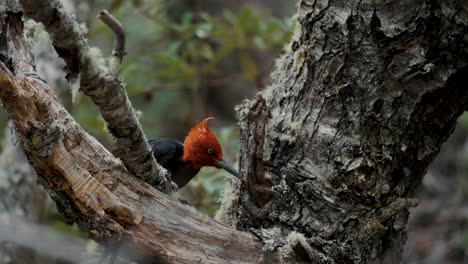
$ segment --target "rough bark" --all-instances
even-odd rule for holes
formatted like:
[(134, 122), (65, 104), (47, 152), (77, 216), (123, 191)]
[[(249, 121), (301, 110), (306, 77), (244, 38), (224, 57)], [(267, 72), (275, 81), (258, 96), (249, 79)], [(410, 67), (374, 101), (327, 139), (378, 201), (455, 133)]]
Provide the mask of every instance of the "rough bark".
[[(0, 157), (0, 263), (6, 264), (41, 263), (75, 263), (85, 259), (88, 260), (93, 257), (97, 259), (103, 251), (99, 251), (93, 247), (89, 247), (90, 241), (76, 238), (66, 234), (59, 234), (53, 228), (40, 224), (53, 213), (55, 205), (41, 186), (37, 184), (37, 178), (35, 173), (24, 154), (19, 141), (16, 137), (14, 126), (9, 124), (5, 130), (1, 146), (2, 150)], [(49, 37), (40, 25), (28, 19), (24, 26), (24, 33), (28, 46), (35, 57), (37, 73), (52, 86), (66, 108), (71, 108), (71, 99), (69, 85), (63, 74), (63, 68), (64, 64), (53, 50)], [(73, 4), (68, 1), (62, 1), (69, 11), (73, 9)]]
[(32, 58), (22, 36), (21, 13), (16, 12), (3, 13), (2, 28), (3, 50), (7, 51), (0, 64), (0, 97), (10, 117), (15, 123), (16, 131), (28, 159), (38, 175), (39, 181), (46, 189), (57, 204), (59, 211), (71, 222), (76, 222), (83, 228), (88, 230), (91, 237), (99, 241), (106, 240), (123, 241), (125, 254), (130, 258), (143, 261), (149, 257), (159, 263), (192, 263), (194, 259), (206, 263), (223, 263), (233, 260), (243, 263), (257, 262), (261, 255), (261, 244), (254, 235), (238, 231), (223, 225), (203, 215), (154, 189), (128, 172), (119, 160), (115, 158), (101, 145), (78, 125), (59, 102), (54, 93), (43, 80), (36, 75)]
[[(406, 234), (407, 209), (415, 204), (413, 194), (429, 164), (453, 129), (457, 118), (468, 106), (468, 96), (464, 86), (468, 77), (467, 26), (467, 6), (460, 1), (302, 1), (299, 6), (300, 27), (285, 55), (279, 60), (273, 85), (239, 108), (241, 135), (241, 172), (246, 181), (238, 185), (240, 199), (225, 210), (237, 228), (254, 232), (262, 241), (252, 235), (226, 227), (162, 194), (134, 177), (92, 137), (85, 133), (68, 114), (45, 83), (35, 76), (31, 57), (22, 39), (20, 15), (17, 11), (4, 14), (3, 39), (5, 45), (0, 72), (0, 96), (15, 125), (25, 151), (41, 180), (65, 216), (90, 231), (90, 235), (97, 240), (123, 238), (136, 255), (153, 257), (152, 261), (176, 263), (227, 263), (231, 261), (243, 263), (307, 262), (330, 263), (394, 263), (399, 261)], [(47, 14), (46, 9), (53, 10), (55, 15), (44, 21), (47, 28), (67, 25), (56, 1), (37, 5), (37, 13)], [(80, 44), (82, 35), (78, 34), (72, 38)], [(57, 34), (51, 34), (57, 46)], [(23, 1), (33, 5), (42, 2)]]
[(412, 198), (428, 166), (454, 128), (458, 116), (467, 109), (468, 99), (466, 84), (468, 80), (468, 7), (464, 1), (310, 1), (302, 0), (298, 6), (300, 27), (285, 54), (278, 62), (273, 84), (253, 100), (246, 102), (239, 108), (241, 135), (241, 174), (247, 177), (245, 189), (241, 189), (237, 228), (264, 229), (260, 235), (268, 242), (273, 231), (276, 239), (270, 246), (285, 253), (292, 247), (287, 241), (297, 241), (297, 233), (302, 234), (307, 244), (303, 260), (324, 263), (399, 263), (406, 238), (407, 209), (416, 203)]
[[(109, 62), (105, 61), (98, 50), (90, 47), (87, 42), (84, 30), (77, 22), (74, 17), (68, 14), (59, 0), (21, 0), (20, 2), (26, 15), (38, 22), (43, 23), (53, 42), (53, 45), (59, 56), (63, 58), (66, 64), (67, 79), (73, 82), (79, 82), (81, 92), (89, 96), (96, 105), (107, 124), (108, 129), (116, 140), (115, 152), (124, 163), (129, 171), (166, 193), (172, 193), (175, 186), (171, 184), (169, 175), (156, 161), (152, 155), (146, 138), (126, 93), (124, 84), (119, 75), (120, 65), (122, 57), (125, 52), (122, 38), (123, 32), (121, 31), (117, 34), (116, 49), (114, 55)], [(103, 19), (107, 23), (109, 19)]]

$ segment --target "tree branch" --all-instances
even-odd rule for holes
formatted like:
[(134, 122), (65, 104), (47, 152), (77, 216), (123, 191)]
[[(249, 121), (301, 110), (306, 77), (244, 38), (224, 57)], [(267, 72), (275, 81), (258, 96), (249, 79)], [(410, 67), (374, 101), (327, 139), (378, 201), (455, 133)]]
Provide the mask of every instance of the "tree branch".
[(125, 47), (125, 33), (121, 23), (106, 10), (104, 10), (99, 13), (98, 17), (114, 32), (115, 36), (113, 52), (113, 56), (116, 60), (111, 63), (110, 67), (114, 69), (111, 71), (118, 76), (123, 58), (126, 54)]
[(118, 240), (127, 245), (125, 255), (140, 262), (149, 257), (152, 262), (165, 263), (192, 263), (197, 260), (203, 263), (225, 263), (232, 261), (239, 263), (256, 263), (260, 262), (262, 245), (254, 235), (236, 230), (221, 224), (170, 197), (159, 192), (139, 179), (134, 177), (98, 142), (81, 128), (59, 102), (54, 93), (42, 79), (30, 74), (34, 67), (33, 61), (27, 50), (23, 36), (20, 13), (0, 13), (5, 20), (0, 20), (1, 27), (7, 29), (0, 34), (0, 39), (5, 39), (9, 56), (2, 58), (0, 64), (0, 97), (6, 110), (14, 123), (23, 148), (31, 164), (37, 172), (40, 182), (56, 202), (59, 209), (70, 222), (76, 222), (83, 228), (89, 231), (89, 235), (96, 240)]
[[(124, 85), (115, 69), (111, 69), (99, 59), (100, 55), (96, 49), (89, 47), (85, 34), (73, 16), (66, 12), (59, 0), (19, 0), (26, 15), (43, 24), (53, 41), (57, 53), (66, 61), (67, 80), (80, 80), (80, 90), (91, 98), (96, 105), (107, 124), (109, 130), (116, 140), (116, 155), (122, 160), (129, 171), (165, 193), (171, 193), (174, 187), (167, 172), (162, 167), (158, 165), (151, 152), (146, 138), (126, 93)], [(114, 53), (119, 62), (124, 53), (124, 35), (117, 21), (104, 13), (101, 18), (105, 21), (117, 35)]]

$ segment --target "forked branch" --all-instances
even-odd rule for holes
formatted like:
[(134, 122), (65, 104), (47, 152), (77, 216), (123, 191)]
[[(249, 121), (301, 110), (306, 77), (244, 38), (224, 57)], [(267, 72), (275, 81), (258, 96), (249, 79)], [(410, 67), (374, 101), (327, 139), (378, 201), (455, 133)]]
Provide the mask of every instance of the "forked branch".
[(83, 228), (89, 231), (90, 238), (100, 241), (118, 241), (125, 245), (123, 253), (128, 257), (137, 261), (148, 260), (154, 263), (227, 263), (233, 261), (237, 263), (260, 263), (262, 243), (252, 234), (239, 231), (221, 224), (189, 207), (163, 194), (129, 173), (120, 162), (95, 139), (89, 135), (80, 127), (59, 102), (53, 90), (49, 88), (47, 83), (34, 75), (34, 64), (23, 36), (21, 12), (0, 12), (0, 26), (5, 30), (0, 33), (0, 39), (4, 40), (8, 53), (0, 59), (0, 98), (11, 119), (15, 123), (16, 131), (26, 155), (37, 173), (40, 182), (56, 202), (59, 209), (69, 222), (76, 222)]
[(108, 65), (103, 63), (97, 50), (89, 46), (84, 32), (74, 17), (67, 13), (59, 0), (19, 0), (26, 15), (38, 22), (42, 23), (52, 39), (54, 47), (59, 55), (66, 63), (67, 78), (74, 81), (78, 80), (80, 84), (80, 90), (92, 99), (98, 108), (116, 142), (115, 147), (117, 155), (124, 163), (126, 167), (130, 172), (166, 193), (170, 193), (175, 189), (168, 174), (162, 167), (158, 165), (151, 152), (145, 135), (139, 123), (126, 92), (124, 84), (120, 78), (118, 72), (124, 51), (124, 34), (120, 23), (106, 12), (101, 14), (101, 18), (116, 33), (116, 40), (114, 50), (114, 56), (118, 59)]

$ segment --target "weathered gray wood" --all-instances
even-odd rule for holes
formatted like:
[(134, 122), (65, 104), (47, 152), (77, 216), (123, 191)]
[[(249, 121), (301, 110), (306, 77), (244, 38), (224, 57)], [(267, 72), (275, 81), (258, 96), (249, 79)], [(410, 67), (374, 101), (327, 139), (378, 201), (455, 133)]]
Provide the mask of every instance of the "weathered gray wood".
[[(272, 85), (251, 101), (246, 102), (239, 108), (241, 135), (241, 172), (246, 181), (238, 185), (240, 199), (231, 199), (227, 220), (238, 228), (254, 232), (262, 241), (258, 241), (253, 235), (228, 228), (171, 199), (131, 176), (117, 160), (78, 126), (58, 102), (46, 84), (30, 73), (35, 71), (30, 56), (21, 40), (20, 14), (11, 13), (7, 16), (11, 24), (6, 32), (8, 41), (15, 40), (5, 54), (12, 58), (0, 73), (0, 97), (15, 124), (29, 159), (67, 219), (80, 223), (97, 240), (121, 237), (135, 250), (143, 250), (141, 256), (150, 255), (160, 262), (189, 263), (199, 260), (204, 263), (225, 263), (229, 261), (244, 263), (275, 263), (280, 260), (291, 263), (397, 263), (401, 258), (401, 251), (406, 235), (407, 208), (416, 205), (412, 197), (429, 164), (453, 129), (457, 118), (467, 107), (468, 56), (467, 45), (468, 20), (466, 3), (459, 1), (302, 1), (299, 6), (300, 26), (285, 54), (278, 62)], [(49, 8), (47, 3), (37, 9)]]
[[(253, 100), (246, 102), (239, 108), (241, 135), (241, 174), (247, 177), (246, 188), (241, 189), (240, 210), (236, 220), (238, 228), (280, 230), (275, 236), (276, 242), (272, 247), (281, 247), (287, 243), (288, 234), (295, 231), (303, 235), (311, 248), (302, 260), (313, 260), (324, 263), (398, 263), (406, 236), (407, 208), (416, 205), (412, 198), (428, 166), (454, 128), (457, 118), (468, 107), (468, 14), (466, 1), (377, 1), (359, 0), (353, 1), (301, 0), (298, 17), (300, 26), (286, 52), (278, 62), (272, 85)], [(265, 235), (265, 241), (271, 241), (270, 235)]]
[(227, 263), (232, 260), (238, 263), (256, 263), (261, 257), (261, 244), (254, 235), (236, 230), (221, 224), (153, 188), (128, 172), (121, 162), (117, 159), (77, 124), (60, 103), (54, 93), (43, 80), (34, 74), (34, 63), (23, 38), (21, 13), (3, 13), (1, 26), (4, 30), (0, 36), (5, 42), (5, 47), (9, 54), (0, 61), (0, 97), (6, 110), (15, 124), (17, 134), (29, 161), (36, 171), (40, 182), (57, 204), (59, 211), (71, 222), (76, 222), (83, 228), (89, 231), (89, 236), (98, 241), (118, 241), (124, 245), (124, 255), (136, 260), (163, 263), (192, 263), (198, 261), (205, 263)]
[(109, 130), (116, 140), (115, 152), (124, 163), (129, 171), (166, 193), (172, 193), (175, 186), (171, 182), (168, 173), (156, 161), (152, 155), (146, 138), (126, 93), (124, 84), (120, 78), (118, 72), (124, 51), (119, 50), (118, 55), (107, 63), (96, 48), (92, 48), (88, 45), (85, 33), (72, 15), (68, 14), (59, 0), (19, 0), (26, 15), (38, 22), (43, 23), (53, 42), (54, 48), (66, 63), (67, 78), (73, 82), (79, 82), (81, 91), (92, 99), (97, 106), (106, 123)]

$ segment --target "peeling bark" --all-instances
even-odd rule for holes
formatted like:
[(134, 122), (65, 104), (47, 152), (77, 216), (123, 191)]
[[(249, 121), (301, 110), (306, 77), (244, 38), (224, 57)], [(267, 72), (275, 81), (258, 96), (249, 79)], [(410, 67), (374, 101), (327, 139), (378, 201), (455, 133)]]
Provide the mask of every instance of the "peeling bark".
[(73, 17), (67, 13), (59, 0), (19, 0), (26, 15), (38, 22), (43, 23), (53, 42), (54, 48), (66, 64), (67, 79), (71, 81), (79, 81), (81, 91), (93, 100), (107, 124), (108, 129), (116, 140), (115, 153), (124, 163), (129, 171), (166, 193), (172, 193), (176, 186), (172, 184), (168, 173), (156, 161), (151, 153), (149, 145), (126, 93), (124, 84), (120, 78), (119, 73), (120, 65), (124, 51), (121, 38), (115, 43), (120, 43), (116, 55), (107, 64), (97, 49), (89, 47), (84, 31)]
[[(164, 195), (137, 179), (93, 138), (86, 134), (58, 102), (53, 92), (35, 75), (31, 57), (22, 39), (21, 17), (16, 8), (3, 16), (2, 37), (2, 62), (0, 69), (0, 97), (15, 124), (24, 149), (43, 184), (68, 220), (78, 222), (96, 240), (126, 240), (132, 258), (151, 256), (153, 262), (172, 263), (227, 263), (231, 261), (242, 263), (309, 263), (395, 263), (401, 261), (401, 251), (406, 238), (405, 228), (409, 207), (415, 206), (414, 193), (430, 163), (452, 131), (458, 117), (468, 106), (466, 87), (468, 72), (467, 31), (468, 33), (467, 5), (459, 1), (302, 1), (299, 6), (299, 30), (284, 55), (278, 62), (272, 85), (238, 108), (241, 133), (241, 173), (246, 180), (238, 185), (239, 199), (223, 209), (229, 215), (223, 219), (235, 225), (238, 229), (252, 231), (255, 235), (227, 227)], [(69, 73), (84, 74), (86, 69), (74, 68), (89, 56), (74, 45), (87, 45), (74, 20), (61, 11), (57, 1), (25, 1), (30, 7), (28, 14), (43, 22), (54, 40), (58, 52), (67, 62)], [(100, 76), (94, 76), (90, 82), (100, 84)], [(52, 14), (56, 16), (42, 17), (37, 14)]]
[[(41, 243), (27, 238), (27, 231), (30, 235), (41, 229), (48, 228), (36, 224), (42, 222), (49, 211), (54, 209), (54, 205), (41, 186), (37, 185), (37, 178), (33, 169), (23, 153), (20, 142), (16, 137), (14, 127), (10, 122), (5, 130), (2, 142), (2, 152), (0, 156), (0, 223), (0, 259), (0, 263), (53, 263), (56, 256), (55, 252), (49, 246), (49, 250), (41, 250), (48, 245), (49, 240), (41, 236)], [(44, 31), (30, 20), (25, 23), (24, 29), (26, 40), (36, 60), (37, 71), (48, 83), (53, 85), (63, 104), (68, 105), (69, 92), (65, 94), (64, 90), (69, 90), (67, 82), (63, 76), (63, 63), (53, 51), (48, 37)], [(83, 253), (87, 248), (81, 247)], [(23, 235), (18, 234), (20, 228)]]
[(77, 124), (60, 103), (54, 93), (43, 80), (36, 75), (32, 58), (24, 41), (22, 30), (21, 14), (14, 12), (4, 13), (2, 24), (3, 29), (1, 36), (5, 44), (2, 48), (8, 51), (8, 57), (2, 59), (0, 66), (0, 97), (11, 119), (15, 122), (16, 131), (28, 159), (36, 171), (40, 182), (55, 202), (59, 210), (69, 222), (76, 222), (83, 228), (89, 231), (89, 235), (96, 240), (124, 244), (125, 255), (140, 262), (149, 261), (161, 263), (192, 263), (196, 260), (206, 263), (226, 263), (233, 260), (243, 263), (256, 263), (261, 257), (261, 244), (254, 235), (227, 227), (161, 193), (128, 172), (121, 162), (117, 159)]

